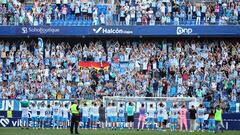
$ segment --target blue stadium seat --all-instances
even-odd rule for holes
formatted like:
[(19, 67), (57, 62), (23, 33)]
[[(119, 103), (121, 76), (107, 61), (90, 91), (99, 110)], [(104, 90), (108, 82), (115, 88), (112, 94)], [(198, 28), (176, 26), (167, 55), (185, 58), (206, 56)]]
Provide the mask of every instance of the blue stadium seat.
[(73, 21), (75, 19), (75, 15), (70, 15), (70, 17)]
[(172, 19), (171, 22), (167, 25), (174, 25), (174, 21)]
[(92, 22), (94, 21), (90, 20), (89, 21), (90, 26), (94, 23)]
[(83, 22), (82, 20), (79, 20), (77, 24), (77, 26), (81, 26)]
[(83, 25), (82, 22), (78, 22), (77, 25), (78, 26), (82, 26)]
[(66, 18), (66, 20), (71, 20), (71, 16), (67, 15)]
[(65, 23), (61, 20), (58, 20), (57, 23), (58, 26), (63, 26), (64, 24)]
[(82, 25), (85, 26), (86, 26), (87, 22), (88, 21), (82, 21)]
[(179, 24), (182, 25), (184, 22), (181, 20), (179, 20)]
[(231, 103), (231, 110), (230, 108), (231, 112), (236, 112), (236, 103), (237, 102), (233, 101)]
[(68, 26), (69, 22), (68, 21), (64, 21), (63, 24), (63, 26)]
[(53, 20), (52, 19), (50, 26), (54, 26), (55, 25), (55, 21)]
[(72, 26), (73, 22), (74, 21), (70, 20), (68, 22), (68, 26)]
[(72, 24), (73, 26), (77, 26), (78, 22), (77, 20), (74, 20)]
[(191, 25), (195, 25), (196, 24), (196, 20), (194, 19), (195, 20), (191, 20)]

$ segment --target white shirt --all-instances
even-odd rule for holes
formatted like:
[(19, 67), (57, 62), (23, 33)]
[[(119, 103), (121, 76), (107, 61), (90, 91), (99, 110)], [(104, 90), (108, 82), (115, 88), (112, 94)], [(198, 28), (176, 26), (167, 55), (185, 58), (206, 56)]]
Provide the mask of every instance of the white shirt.
[(40, 115), (41, 117), (45, 117), (46, 115), (45, 111), (46, 113), (46, 107), (41, 107), (40, 110)]
[(49, 69), (44, 69), (44, 76), (48, 77), (49, 75)]
[(173, 118), (177, 118), (178, 116), (178, 108), (171, 108), (171, 117)]
[(80, 13), (80, 10), (78, 6), (75, 8), (75, 13)]
[(163, 4), (161, 7), (161, 12), (165, 14), (165, 8), (166, 8)]
[(178, 79), (178, 84), (181, 85), (182, 85), (182, 78), (180, 76)]
[(105, 17), (101, 15), (100, 18), (100, 20), (101, 24), (105, 24)]
[(88, 117), (90, 109), (89, 111), (89, 107), (82, 107), (81, 111), (82, 109), (82, 116), (84, 117)]
[(117, 109), (114, 105), (112, 108), (111, 106), (111, 116), (117, 116)]
[(22, 116), (20, 117), (28, 117), (28, 113), (29, 109), (28, 107), (23, 107), (22, 110)]
[(126, 23), (126, 25), (129, 25), (130, 21), (130, 14), (128, 14), (125, 19)]
[(155, 61), (153, 64), (153, 69), (157, 69), (157, 63)]
[(106, 109), (106, 113), (107, 117), (111, 117), (111, 107), (109, 105)]
[(99, 116), (99, 107), (97, 106), (93, 106), (95, 107), (92, 107), (93, 116)]
[(144, 62), (143, 65), (143, 70), (147, 70), (147, 62)]
[(92, 7), (88, 7), (88, 13), (92, 13)]
[(153, 108), (149, 108), (148, 113), (148, 117), (150, 118), (154, 118), (155, 114), (155, 109)]
[(158, 112), (157, 115), (159, 117), (164, 117), (164, 116), (166, 109), (162, 107), (159, 107), (157, 111)]
[(38, 20), (36, 19), (34, 19), (34, 24), (32, 25), (36, 26), (40, 25), (38, 24)]
[(89, 111), (90, 115), (93, 115), (93, 111), (92, 113), (93, 110), (92, 110), (94, 106), (90, 106)]
[(46, 117), (51, 117), (52, 108), (46, 108), (46, 113), (45, 111)]
[(204, 118), (204, 116), (205, 108), (198, 108), (197, 112), (198, 116), (198, 118)]
[(47, 24), (51, 24), (51, 17), (49, 16), (47, 16), (47, 21), (46, 22)]
[(131, 11), (130, 14), (131, 14), (131, 18), (135, 18), (135, 11)]
[(120, 107), (119, 109), (118, 107), (118, 111), (119, 115), (117, 116), (121, 117), (124, 117), (125, 110), (124, 107)]
[(63, 110), (64, 108), (63, 107), (59, 107), (58, 112), (58, 116), (63, 116)]
[(63, 0), (63, 4), (68, 4), (68, 0)]
[(68, 118), (69, 109), (67, 108), (63, 108), (63, 118)]
[(139, 61), (137, 59), (135, 62), (135, 66), (136, 68), (140, 68)]
[(202, 13), (206, 13), (206, 9), (207, 9), (206, 5), (203, 5), (201, 11)]
[(53, 111), (53, 115), (57, 116), (59, 112), (58, 111), (59, 107), (58, 106), (54, 106), (52, 109)]
[(72, 77), (71, 73), (68, 72), (67, 77), (67, 81), (71, 81), (72, 79)]
[(168, 115), (166, 110), (164, 113), (164, 120), (167, 120), (168, 119)]
[(33, 117), (37, 117), (37, 111), (38, 111), (37, 107), (33, 107), (31, 108), (32, 116)]
[(61, 1), (60, 0), (56, 0), (56, 4), (61, 4)]
[(6, 4), (7, 2), (7, 0), (2, 0), (2, 4)]

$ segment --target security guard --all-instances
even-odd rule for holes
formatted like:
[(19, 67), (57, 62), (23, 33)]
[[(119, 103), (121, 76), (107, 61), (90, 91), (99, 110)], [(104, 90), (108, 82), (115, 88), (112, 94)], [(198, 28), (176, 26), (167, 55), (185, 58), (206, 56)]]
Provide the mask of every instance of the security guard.
[(10, 107), (9, 106), (7, 113), (7, 118), (12, 118), (12, 111)]
[(80, 117), (79, 109), (78, 105), (78, 101), (76, 99), (72, 104), (70, 108), (70, 109), (72, 116), (71, 120), (71, 124), (70, 131), (72, 135), (73, 133), (73, 127), (75, 124), (75, 134), (80, 134), (78, 132), (78, 128)]
[(219, 104), (216, 108), (215, 115), (214, 117), (216, 125), (215, 126), (215, 132), (216, 134), (219, 130), (220, 128), (223, 133), (223, 127), (224, 129), (222, 122), (222, 115), (223, 111), (220, 106)]

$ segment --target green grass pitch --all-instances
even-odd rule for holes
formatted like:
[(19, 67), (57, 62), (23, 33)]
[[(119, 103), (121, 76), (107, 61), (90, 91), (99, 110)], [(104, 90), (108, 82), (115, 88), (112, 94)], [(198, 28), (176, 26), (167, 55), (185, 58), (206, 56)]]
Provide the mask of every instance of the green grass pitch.
[[(130, 130), (126, 129), (124, 130), (120, 130), (114, 131), (106, 129), (99, 129), (95, 131), (89, 130), (79, 130), (80, 135), (184, 135), (215, 135), (215, 133), (203, 132), (196, 132), (192, 133), (188, 132), (172, 132), (168, 131), (164, 132), (155, 131), (151, 131), (143, 130), (145, 131)], [(57, 129), (46, 129), (42, 130), (32, 129), (11, 128), (0, 128), (0, 135), (70, 135), (70, 134), (69, 130)], [(240, 135), (240, 131), (225, 131), (222, 133), (216, 133), (219, 135)]]

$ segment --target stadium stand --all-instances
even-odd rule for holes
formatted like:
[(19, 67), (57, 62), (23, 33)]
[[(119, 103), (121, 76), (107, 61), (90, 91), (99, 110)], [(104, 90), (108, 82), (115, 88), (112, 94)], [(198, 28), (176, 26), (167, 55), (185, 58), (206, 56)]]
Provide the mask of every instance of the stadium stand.
[[(139, 120), (143, 122), (148, 130), (151, 122), (151, 129), (161, 131), (166, 129), (172, 131), (176, 130), (178, 125), (176, 121), (180, 122), (180, 132), (183, 124), (194, 128), (189, 131), (208, 129), (212, 133), (216, 124), (215, 133), (220, 129), (233, 130), (240, 130), (239, 124), (240, 96), (240, 4), (240, 0), (0, 0), (0, 127), (23, 127), (41, 128), (67, 128), (71, 115), (70, 109), (81, 116), (79, 127), (94, 129), (98, 127), (112, 128), (136, 127)], [(72, 109), (73, 101), (78, 105)], [(8, 128), (5, 132), (11, 133), (12, 129)]]
[(24, 1), (12, 0), (3, 0), (0, 6), (0, 25), (4, 26), (8, 25), (23, 26), (21, 25), (32, 26), (40, 26), (44, 25), (59, 26), (81, 26), (104, 25), (234, 25), (239, 24), (240, 16), (240, 2), (237, 0), (221, 0), (217, 1), (213, 0), (202, 1), (194, 0), (189, 1), (183, 0), (131, 0), (133, 1), (125, 0), (99, 1), (77, 0), (58, 0), (54, 1), (50, 0), (43, 0), (27, 1), (27, 3), (20, 3)]
[[(57, 42), (48, 40), (44, 46), (34, 41), (9, 42), (4, 40), (0, 42), (1, 57), (0, 62), (0, 99), (21, 99), (23, 95), (27, 95), (29, 99), (68, 99), (72, 98), (93, 99), (98, 99), (104, 96), (126, 96), (149, 97), (196, 97), (205, 102), (205, 106), (209, 107), (222, 102), (228, 109), (240, 100), (240, 68), (239, 61), (240, 45), (238, 41), (222, 41), (216, 40), (212, 41), (199, 40), (171, 42), (161, 41), (128, 41), (109, 40), (105, 42), (101, 41), (94, 41), (74, 44), (66, 42)], [(89, 62), (101, 63), (100, 68), (87, 68), (79, 64), (80, 62), (91, 63)], [(109, 63), (110, 66), (104, 67), (102, 63)]]

